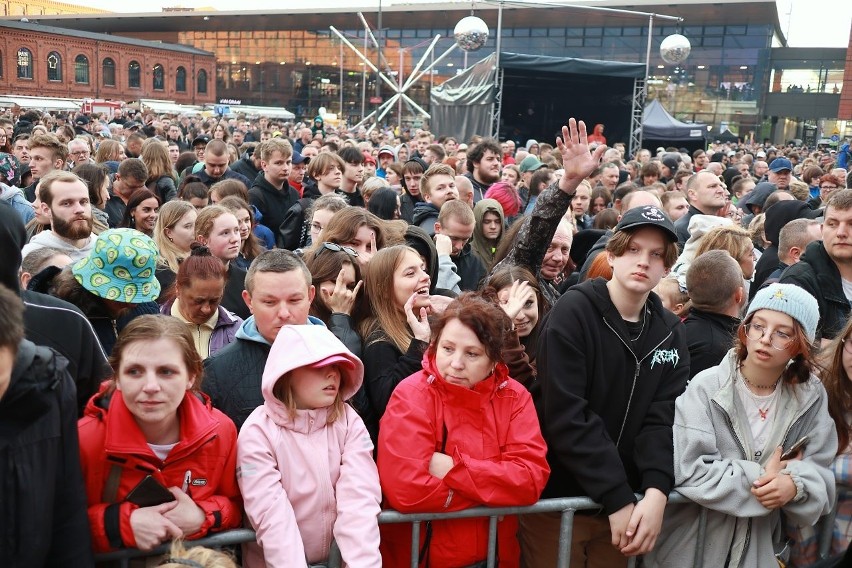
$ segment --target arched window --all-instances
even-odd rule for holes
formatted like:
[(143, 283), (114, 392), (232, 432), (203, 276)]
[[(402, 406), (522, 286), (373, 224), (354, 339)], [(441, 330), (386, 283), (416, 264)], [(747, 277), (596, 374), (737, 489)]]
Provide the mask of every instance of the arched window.
[(208, 79), (207, 72), (203, 69), (199, 71), (197, 77), (197, 92), (201, 94), (206, 94), (208, 90)]
[(165, 90), (165, 76), (164, 67), (160, 64), (156, 64), (153, 69), (153, 90)]
[(134, 60), (129, 63), (128, 70), (128, 84), (130, 88), (141, 88), (141, 67), (139, 63)]
[(80, 54), (75, 59), (75, 82), (79, 84), (89, 84), (89, 59), (84, 55)]
[(187, 89), (186, 84), (186, 80), (187, 76), (185, 67), (180, 66), (176, 69), (175, 82), (175, 88), (177, 92), (186, 92)]
[(62, 60), (61, 56), (58, 52), (52, 51), (47, 55), (47, 66), (48, 80), (54, 82), (58, 82), (62, 81)]
[(115, 62), (112, 58), (106, 57), (102, 63), (102, 77), (104, 86), (116, 87), (116, 67)]
[(33, 71), (33, 58), (32, 53), (29, 49), (21, 47), (17, 53), (17, 77), (21, 79), (33, 79), (34, 72)]

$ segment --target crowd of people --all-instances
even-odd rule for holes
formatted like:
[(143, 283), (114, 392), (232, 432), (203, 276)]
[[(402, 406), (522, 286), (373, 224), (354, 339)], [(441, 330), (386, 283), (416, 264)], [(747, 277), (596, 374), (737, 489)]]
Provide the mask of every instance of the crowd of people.
[[(852, 541), (852, 500), (846, 490), (852, 456), (852, 201), (848, 151), (717, 143), (692, 153), (676, 148), (641, 149), (629, 157), (622, 143), (607, 147), (603, 128), (570, 119), (553, 142), (438, 137), (427, 130), (357, 129), (259, 120), (153, 116), (64, 116), (28, 112), (0, 119), (0, 248), (0, 560), (3, 566), (94, 566), (95, 554), (128, 548), (148, 551), (175, 540), (164, 566), (308, 566), (326, 563), (334, 541), (348, 567), (408, 566), (414, 549), (421, 567), (486, 566), (490, 530), (487, 517), (428, 521), (414, 544), (407, 524), (378, 524), (382, 508), (408, 513), (445, 513), (480, 506), (529, 506), (544, 498), (587, 496), (601, 506), (573, 519), (571, 567), (618, 567), (638, 556), (645, 567), (682, 567), (701, 557), (705, 566), (812, 566), (819, 561), (816, 523), (838, 506), (831, 552), (840, 556)], [(561, 514), (536, 513), (497, 519), (497, 566), (557, 566)], [(241, 526), (256, 532), (234, 559), (185, 542)], [(698, 540), (701, 512), (706, 512), (706, 538)], [(667, 502), (674, 490), (688, 501)]]

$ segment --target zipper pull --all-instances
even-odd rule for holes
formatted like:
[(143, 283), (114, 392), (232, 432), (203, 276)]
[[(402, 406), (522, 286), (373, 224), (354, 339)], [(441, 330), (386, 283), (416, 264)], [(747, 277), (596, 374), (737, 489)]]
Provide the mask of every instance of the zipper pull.
[(183, 492), (187, 493), (188, 490), (192, 480), (191, 475), (191, 470), (187, 470), (185, 473), (182, 489)]

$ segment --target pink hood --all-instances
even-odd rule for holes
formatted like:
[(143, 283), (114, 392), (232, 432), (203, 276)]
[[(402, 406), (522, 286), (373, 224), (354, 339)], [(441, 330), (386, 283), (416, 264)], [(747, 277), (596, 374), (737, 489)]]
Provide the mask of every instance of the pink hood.
[(313, 364), (333, 356), (343, 357), (346, 361), (338, 363), (341, 373), (341, 385), (340, 390), (343, 400), (348, 400), (357, 392), (363, 381), (363, 364), (356, 356), (352, 354), (332, 332), (320, 325), (287, 325), (281, 328), (269, 353), (262, 378), (262, 390), (266, 407), (277, 415), (287, 414), (282, 403), (273, 394), (274, 386), (283, 375), (297, 368)]

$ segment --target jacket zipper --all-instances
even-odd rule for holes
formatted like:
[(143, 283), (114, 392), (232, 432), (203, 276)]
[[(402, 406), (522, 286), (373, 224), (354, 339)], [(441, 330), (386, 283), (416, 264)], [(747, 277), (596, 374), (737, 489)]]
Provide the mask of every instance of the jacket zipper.
[[(730, 416), (720, 404), (714, 400), (712, 404), (716, 405), (725, 417), (729, 428), (733, 436), (736, 441), (744, 460), (751, 461), (748, 457), (743, 444), (733, 427), (732, 421)], [(748, 520), (743, 551), (747, 550), (750, 540), (752, 524), (752, 519)], [(741, 558), (737, 560), (737, 567), (740, 567)]]
[(633, 356), (636, 364), (633, 380), (629, 397), (623, 420), (616, 443), (616, 447), (620, 447), (619, 446), (628, 417), (633, 396), (635, 391), (635, 387), (640, 373), (641, 362), (645, 360), (656, 349), (672, 336), (671, 331), (640, 360), (633, 350), (614, 329), (604, 317), (603, 319), (605, 325), (614, 333)]

